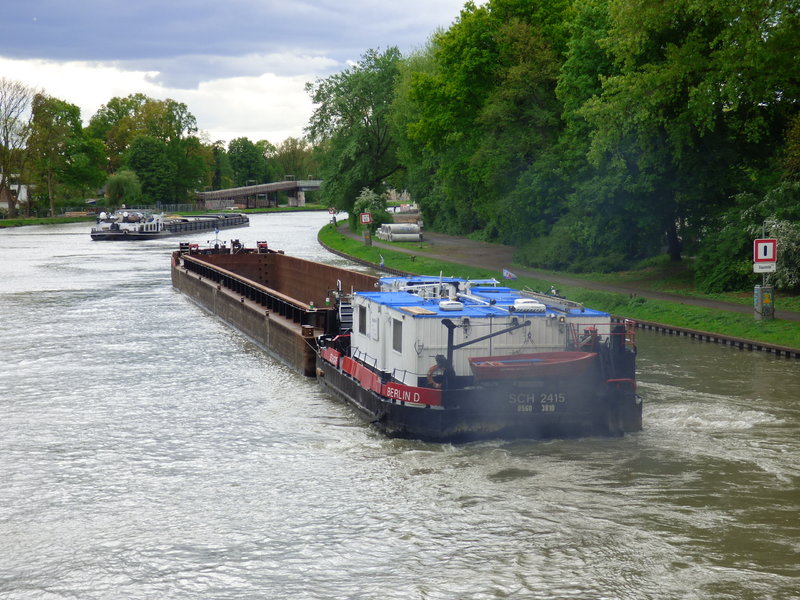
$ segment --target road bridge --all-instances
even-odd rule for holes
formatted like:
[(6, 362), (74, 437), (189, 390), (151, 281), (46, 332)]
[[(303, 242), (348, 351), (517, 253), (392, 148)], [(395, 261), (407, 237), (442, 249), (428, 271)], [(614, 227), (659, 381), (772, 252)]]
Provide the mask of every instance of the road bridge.
[(197, 200), (204, 205), (205, 209), (216, 210), (230, 206), (239, 205), (245, 208), (259, 208), (277, 206), (279, 192), (287, 192), (289, 199), (289, 206), (305, 206), (305, 192), (309, 190), (318, 190), (323, 180), (288, 180), (284, 181), (209, 191), (197, 192)]

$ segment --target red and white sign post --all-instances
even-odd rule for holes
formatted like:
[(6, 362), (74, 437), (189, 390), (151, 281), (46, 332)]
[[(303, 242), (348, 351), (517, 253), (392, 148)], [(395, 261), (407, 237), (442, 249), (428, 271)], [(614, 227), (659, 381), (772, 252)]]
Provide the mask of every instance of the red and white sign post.
[(755, 286), (754, 295), (754, 301), (755, 319), (760, 320), (768, 320), (774, 316), (774, 291), (772, 286), (766, 284), (767, 273), (776, 272), (777, 248), (777, 239), (763, 238), (754, 240), (753, 251), (753, 267), (754, 273), (763, 273), (762, 285)]
[(360, 214), (360, 223), (364, 228), (363, 232), (365, 245), (370, 246), (372, 245), (370, 230), (368, 225), (372, 223), (372, 217), (370, 212), (364, 212)]
[[(753, 254), (753, 259), (754, 265), (766, 265), (770, 264), (774, 267), (776, 262), (777, 254), (777, 239), (754, 239)], [(773, 272), (774, 268), (770, 270), (759, 270), (754, 272)]]

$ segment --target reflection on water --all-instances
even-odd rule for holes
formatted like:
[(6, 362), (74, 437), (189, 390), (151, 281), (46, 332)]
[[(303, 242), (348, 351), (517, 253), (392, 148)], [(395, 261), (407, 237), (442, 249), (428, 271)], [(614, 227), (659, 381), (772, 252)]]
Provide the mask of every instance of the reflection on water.
[[(796, 361), (650, 333), (640, 334), (640, 392), (645, 400), (645, 431), (619, 439), (437, 445), (386, 439), (364, 425), (348, 407), (323, 395), (314, 383), (291, 372), (170, 288), (168, 267), (175, 239), (134, 244), (90, 242), (87, 224), (0, 230), (0, 331), (5, 355), (0, 364), (0, 549), (0, 597), (7, 598), (442, 598), (798, 598), (798, 442), (800, 367)], [(319, 260), (328, 257), (314, 237), (328, 215), (255, 215), (250, 228), (223, 232), (250, 245), (262, 238), (292, 254)]]

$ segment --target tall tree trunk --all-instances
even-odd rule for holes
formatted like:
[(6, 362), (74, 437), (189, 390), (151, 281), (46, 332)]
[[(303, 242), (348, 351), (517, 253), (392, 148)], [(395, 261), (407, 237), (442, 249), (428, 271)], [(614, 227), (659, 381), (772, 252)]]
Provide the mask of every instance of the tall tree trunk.
[(18, 217), (16, 202), (16, 197), (11, 188), (7, 188), (8, 210), (8, 216), (11, 220)]
[(8, 209), (8, 218), (11, 219), (16, 218), (17, 214), (16, 208), (16, 204), (12, 188), (7, 177), (2, 176), (0, 182), (0, 198), (4, 198), (7, 199)]
[(53, 192), (53, 179), (52, 172), (48, 171), (47, 181), (48, 185), (48, 193), (50, 204), (50, 217), (55, 217), (55, 200)]
[[(32, 203), (32, 199), (30, 186), (27, 186), (26, 194), (27, 196), (25, 206), (25, 214), (26, 218), (31, 218)], [(21, 190), (21, 183), (19, 187)]]
[(677, 231), (677, 224), (673, 219), (668, 227), (666, 232), (667, 242), (667, 252), (672, 262), (677, 262), (681, 261), (681, 256), (682, 244)]
[[(33, 200), (31, 187), (28, 183), (26, 186), (26, 192), (25, 215), (26, 218), (31, 218), (32, 200)], [(17, 198), (19, 198), (22, 190), (22, 181), (24, 181), (27, 175), (26, 172), (26, 164), (24, 158), (20, 168), (20, 175), (17, 184)]]

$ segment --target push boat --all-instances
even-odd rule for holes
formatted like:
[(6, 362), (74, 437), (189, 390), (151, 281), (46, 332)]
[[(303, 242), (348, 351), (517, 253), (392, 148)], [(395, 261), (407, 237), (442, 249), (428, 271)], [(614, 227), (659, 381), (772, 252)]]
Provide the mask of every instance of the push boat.
[(237, 247), (203, 251), (186, 243), (173, 257), (173, 286), (309, 377), (315, 377), (323, 388), (357, 408), (366, 419), (389, 436), (440, 442), (461, 442), (485, 439), (539, 439), (621, 435), (642, 430), (642, 402), (637, 393), (635, 324), (560, 297), (502, 286), (498, 281), (404, 275), (379, 277), (284, 255), (261, 243), (252, 251)]
[(91, 230), (90, 235), (93, 240), (124, 241), (161, 238), (199, 231), (210, 231), (249, 226), (249, 216), (241, 213), (226, 213), (191, 216), (172, 216), (166, 217), (162, 214), (146, 210), (128, 209), (121, 209), (111, 213), (102, 212), (97, 216), (96, 224)]

